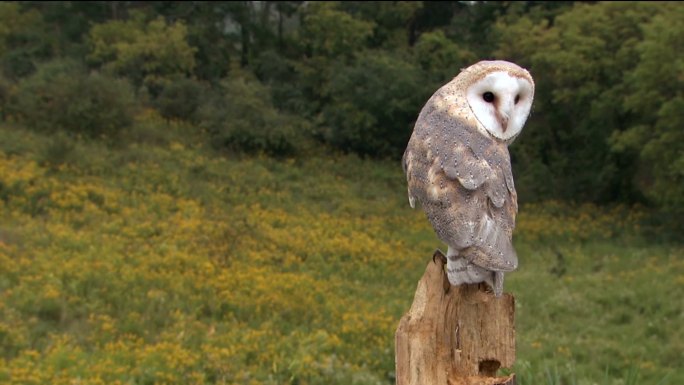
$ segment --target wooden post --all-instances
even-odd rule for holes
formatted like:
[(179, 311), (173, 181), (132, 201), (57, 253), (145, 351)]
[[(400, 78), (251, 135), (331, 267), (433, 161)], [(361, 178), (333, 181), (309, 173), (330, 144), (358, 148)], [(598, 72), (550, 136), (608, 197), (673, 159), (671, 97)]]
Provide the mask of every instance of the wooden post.
[(497, 377), (497, 370), (502, 367), (511, 368), (515, 359), (514, 296), (505, 293), (497, 299), (483, 284), (451, 286), (444, 271), (445, 257), (438, 249), (418, 284), (413, 303), (409, 311), (402, 317), (396, 332), (396, 385), (515, 385), (515, 376)]

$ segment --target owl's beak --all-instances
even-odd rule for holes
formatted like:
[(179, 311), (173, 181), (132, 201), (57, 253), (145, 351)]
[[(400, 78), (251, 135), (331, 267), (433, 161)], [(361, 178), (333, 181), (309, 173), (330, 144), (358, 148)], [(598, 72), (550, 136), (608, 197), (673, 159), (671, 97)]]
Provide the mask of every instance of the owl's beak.
[(496, 114), (497, 119), (499, 122), (501, 126), (504, 133), (506, 132), (509, 119), (508, 115), (504, 112), (501, 112), (497, 111)]
[(505, 134), (509, 121), (510, 113), (512, 113), (514, 107), (512, 102), (510, 103), (506, 103), (497, 110), (497, 116), (502, 128), (502, 130)]

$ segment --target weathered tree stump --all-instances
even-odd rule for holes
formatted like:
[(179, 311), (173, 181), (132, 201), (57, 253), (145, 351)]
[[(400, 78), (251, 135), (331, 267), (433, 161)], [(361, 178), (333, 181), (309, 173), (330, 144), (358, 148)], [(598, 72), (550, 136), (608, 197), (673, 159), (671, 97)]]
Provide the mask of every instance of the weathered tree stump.
[(515, 376), (497, 377), (497, 370), (502, 367), (511, 368), (515, 359), (514, 297), (506, 292), (498, 299), (481, 284), (450, 286), (444, 270), (445, 256), (438, 249), (418, 284), (413, 303), (409, 311), (402, 317), (396, 332), (396, 385), (515, 385)]

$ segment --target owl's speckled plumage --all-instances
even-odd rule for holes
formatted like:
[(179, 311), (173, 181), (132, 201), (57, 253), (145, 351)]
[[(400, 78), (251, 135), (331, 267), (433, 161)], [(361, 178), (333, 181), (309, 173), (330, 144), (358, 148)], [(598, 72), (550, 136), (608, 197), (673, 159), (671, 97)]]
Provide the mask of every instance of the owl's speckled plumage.
[[(471, 66), (437, 91), (428, 101), (420, 113), (403, 158), (403, 165), (407, 178), (410, 205), (414, 208), (416, 199), (421, 204), (438, 237), (449, 246), (448, 277), (453, 284), (487, 281), (492, 286), (496, 295), (500, 295), (503, 288), (503, 273), (515, 270), (518, 265), (518, 259), (512, 244), (512, 238), (518, 206), (508, 150), (508, 146), (519, 133), (529, 112), (534, 90), (533, 80), (527, 71), (512, 63), (501, 61), (484, 61)], [(497, 83), (497, 77), (482, 80), (492, 73), (504, 73), (512, 79), (515, 101), (503, 114), (506, 120), (498, 131), (482, 124), (484, 111), (490, 103), (499, 117), (497, 102), (475, 102), (485, 106), (474, 107), (466, 95), (473, 85), (482, 88), (482, 84)], [(497, 136), (506, 134), (509, 115), (519, 114), (511, 117), (522, 122), (503, 138)], [(525, 104), (518, 106), (520, 91), (515, 91), (515, 81), (523, 83)], [(524, 108), (528, 109), (511, 113), (511, 109)]]

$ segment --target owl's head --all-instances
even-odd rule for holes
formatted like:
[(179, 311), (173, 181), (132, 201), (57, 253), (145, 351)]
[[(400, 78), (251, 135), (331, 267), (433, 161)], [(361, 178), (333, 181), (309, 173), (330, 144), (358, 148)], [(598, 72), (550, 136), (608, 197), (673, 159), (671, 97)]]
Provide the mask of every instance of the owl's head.
[(461, 80), (465, 88), (467, 102), (476, 118), (489, 135), (509, 143), (520, 133), (530, 112), (534, 95), (534, 82), (529, 72), (515, 64), (505, 61), (481, 61), (469, 67), (459, 74), (455, 80)]

